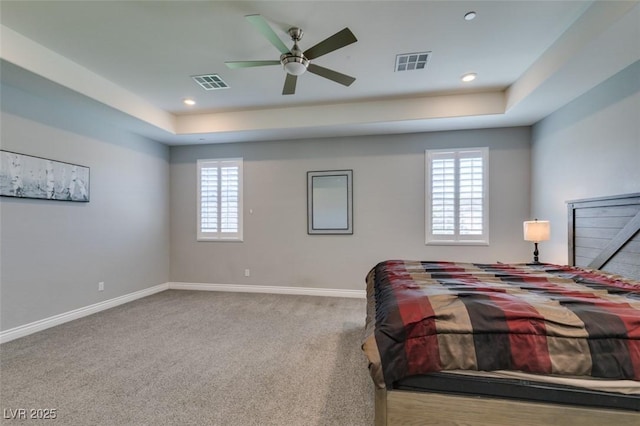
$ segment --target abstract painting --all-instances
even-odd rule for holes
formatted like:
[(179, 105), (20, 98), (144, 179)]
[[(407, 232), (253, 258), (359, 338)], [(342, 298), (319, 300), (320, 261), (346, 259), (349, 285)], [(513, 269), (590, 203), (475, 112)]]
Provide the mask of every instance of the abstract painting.
[(0, 196), (24, 198), (45, 199), (82, 202), (89, 202), (90, 188), (90, 168), (83, 166), (37, 157), (6, 151), (0, 151)]

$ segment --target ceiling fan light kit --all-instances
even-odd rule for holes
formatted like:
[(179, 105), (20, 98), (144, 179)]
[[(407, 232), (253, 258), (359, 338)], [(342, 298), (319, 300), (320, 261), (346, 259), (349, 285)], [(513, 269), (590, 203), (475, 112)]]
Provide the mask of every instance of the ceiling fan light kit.
[(261, 15), (249, 15), (245, 17), (281, 54), (279, 61), (271, 60), (243, 61), (228, 61), (224, 63), (231, 69), (265, 66), (281, 64), (286, 73), (285, 82), (282, 94), (287, 95), (294, 94), (298, 77), (307, 71), (348, 87), (356, 78), (311, 63), (310, 61), (321, 56), (356, 42), (356, 38), (349, 29), (345, 28), (303, 52), (298, 46), (298, 42), (302, 39), (303, 33), (302, 29), (295, 27), (289, 29), (288, 33), (294, 43), (293, 47), (289, 50)]

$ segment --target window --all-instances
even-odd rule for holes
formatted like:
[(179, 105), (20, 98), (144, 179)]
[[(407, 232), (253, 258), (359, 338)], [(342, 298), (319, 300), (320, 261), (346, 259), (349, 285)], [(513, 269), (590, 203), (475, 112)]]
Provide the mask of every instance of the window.
[(243, 162), (242, 158), (233, 158), (229, 159), (197, 160), (197, 197), (198, 201), (197, 234), (197, 240), (218, 241), (242, 241), (242, 168)]
[(488, 148), (471, 148), (469, 149), (437, 150), (426, 150), (426, 244), (488, 244)]

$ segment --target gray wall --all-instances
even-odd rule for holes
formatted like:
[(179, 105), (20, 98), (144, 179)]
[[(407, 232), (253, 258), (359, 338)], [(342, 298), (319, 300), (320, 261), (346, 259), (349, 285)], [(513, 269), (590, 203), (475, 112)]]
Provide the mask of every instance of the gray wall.
[[(91, 166), (91, 200), (89, 204), (0, 198), (0, 330), (8, 329), (170, 281), (209, 283), (296, 286), (361, 290), (365, 273), (378, 261), (389, 258), (519, 262), (530, 258), (531, 246), (522, 240), (522, 221), (534, 216), (552, 221), (552, 240), (541, 244), (541, 260), (566, 263), (566, 200), (640, 191), (640, 63), (636, 63), (558, 111), (530, 128), (493, 129), (419, 134), (193, 146), (171, 148), (107, 125), (102, 117), (56, 105), (7, 86), (2, 87), (1, 145), (4, 149)], [(490, 146), (490, 243), (489, 247), (424, 246), (424, 150), (429, 148)], [(233, 157), (244, 156), (244, 243), (196, 242), (196, 158)], [(354, 169), (354, 236), (310, 236), (306, 234), (306, 174), (307, 170)], [(105, 292), (97, 292), (97, 281), (106, 281)], [(245, 268), (251, 269), (251, 277), (242, 276)]]
[[(341, 289), (362, 289), (365, 275), (376, 262), (391, 258), (426, 259), (490, 262), (511, 262), (528, 261), (531, 247), (522, 240), (522, 222), (530, 216), (530, 128), (509, 128), (402, 135), (171, 147), (171, 282), (292, 286)], [(428, 148), (490, 146), (490, 247), (424, 246), (424, 151)], [(196, 159), (238, 156), (244, 157), (244, 242), (196, 242)], [(354, 236), (311, 236), (306, 234), (306, 171), (333, 169), (354, 169)], [(245, 267), (251, 270), (251, 277), (243, 277)]]
[(563, 264), (568, 262), (567, 243), (568, 234), (566, 200), (640, 192), (640, 61), (630, 66), (535, 125), (532, 132), (532, 213), (539, 218), (551, 220), (551, 240), (540, 245), (541, 260)]
[[(89, 166), (91, 179), (91, 201), (87, 203), (0, 198), (1, 233), (0, 238), (0, 269), (1, 329), (5, 330), (167, 282), (169, 274), (169, 149), (165, 146), (106, 125), (104, 120), (59, 104), (53, 105), (9, 86), (2, 86), (2, 122), (1, 133), (2, 149)], [(98, 293), (97, 284), (100, 280), (105, 282), (105, 290)]]

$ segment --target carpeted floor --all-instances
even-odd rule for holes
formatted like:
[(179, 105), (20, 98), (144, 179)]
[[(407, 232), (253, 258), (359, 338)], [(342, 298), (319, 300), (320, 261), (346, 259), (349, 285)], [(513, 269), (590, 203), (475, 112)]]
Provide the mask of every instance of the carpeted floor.
[(373, 425), (373, 387), (360, 346), (365, 314), (365, 300), (301, 296), (186, 291), (170, 290), (0, 345), (0, 407), (3, 411), (2, 424), (26, 424), (31, 421), (6, 419), (18, 409), (41, 409), (55, 409), (56, 419), (32, 421), (40, 424), (85, 425)]

